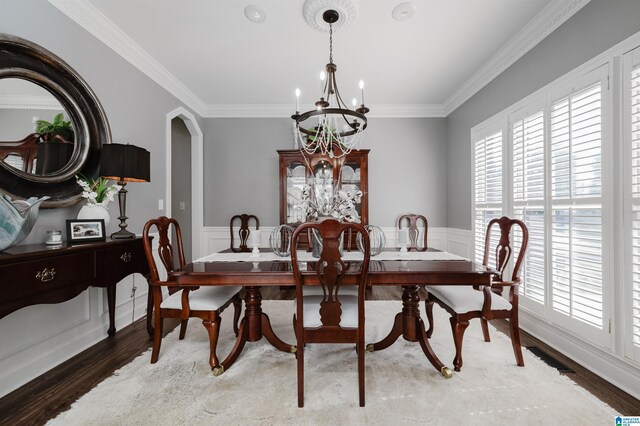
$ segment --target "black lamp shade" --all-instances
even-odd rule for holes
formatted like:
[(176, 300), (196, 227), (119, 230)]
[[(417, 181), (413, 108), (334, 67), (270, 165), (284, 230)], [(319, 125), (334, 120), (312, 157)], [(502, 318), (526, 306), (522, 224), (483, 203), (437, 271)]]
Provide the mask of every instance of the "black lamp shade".
[(54, 141), (49, 141), (39, 142), (37, 145), (37, 151), (36, 174), (40, 175), (52, 173), (59, 171), (68, 164), (74, 149), (74, 145), (70, 143), (52, 140)]
[(129, 182), (150, 182), (150, 153), (145, 149), (129, 144), (121, 144), (111, 143), (102, 146), (100, 173), (102, 177), (118, 181)]

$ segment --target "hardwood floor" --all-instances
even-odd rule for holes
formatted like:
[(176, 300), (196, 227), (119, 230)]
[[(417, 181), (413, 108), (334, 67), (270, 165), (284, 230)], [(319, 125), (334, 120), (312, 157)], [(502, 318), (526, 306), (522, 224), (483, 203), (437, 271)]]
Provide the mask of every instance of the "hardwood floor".
[[(39, 425), (68, 409), (72, 403), (103, 380), (112, 375), (114, 371), (130, 362), (149, 348), (152, 344), (147, 335), (145, 319), (142, 319), (116, 333), (116, 338), (108, 338), (102, 341), (4, 397), (0, 399), (0, 425)], [(621, 415), (632, 416), (640, 414), (640, 401), (627, 394), (531, 336), (523, 332), (521, 336), (523, 346), (536, 346), (575, 372), (565, 375), (609, 405)], [(367, 292), (367, 300), (399, 300), (401, 296), (401, 289), (394, 287), (377, 287)], [(263, 299), (294, 299), (294, 289), (263, 288)], [(168, 332), (177, 326), (179, 321), (165, 321), (165, 331)], [(496, 321), (492, 323), (502, 332), (508, 333), (507, 324)], [(425, 293), (421, 290), (421, 298), (424, 299)]]

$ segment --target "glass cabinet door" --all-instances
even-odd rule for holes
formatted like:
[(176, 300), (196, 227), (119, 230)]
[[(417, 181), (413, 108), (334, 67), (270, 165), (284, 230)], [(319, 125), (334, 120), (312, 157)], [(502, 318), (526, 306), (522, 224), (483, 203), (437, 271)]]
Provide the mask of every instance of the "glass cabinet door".
[(287, 164), (287, 175), (286, 180), (287, 196), (286, 223), (300, 223), (306, 221), (306, 215), (301, 206), (301, 201), (302, 189), (306, 182), (306, 166), (301, 162), (297, 161), (293, 161)]
[[(361, 182), (361, 162), (358, 160), (353, 160), (347, 159), (341, 169), (341, 189), (345, 191), (352, 191), (354, 192), (363, 190)], [(362, 199), (355, 206), (359, 216), (361, 219), (363, 217), (362, 212)]]

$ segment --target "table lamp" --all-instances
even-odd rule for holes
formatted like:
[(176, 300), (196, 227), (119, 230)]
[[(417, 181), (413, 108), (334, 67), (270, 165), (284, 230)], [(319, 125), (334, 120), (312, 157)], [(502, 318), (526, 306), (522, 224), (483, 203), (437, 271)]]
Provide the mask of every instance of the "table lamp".
[(121, 144), (111, 143), (102, 146), (100, 174), (103, 178), (110, 179), (117, 181), (121, 188), (118, 194), (120, 214), (119, 223), (120, 230), (111, 235), (111, 239), (123, 239), (135, 237), (135, 234), (126, 230), (127, 226), (126, 221), (126, 195), (127, 191), (125, 188), (127, 182), (150, 182), (150, 152), (144, 149), (130, 144)]

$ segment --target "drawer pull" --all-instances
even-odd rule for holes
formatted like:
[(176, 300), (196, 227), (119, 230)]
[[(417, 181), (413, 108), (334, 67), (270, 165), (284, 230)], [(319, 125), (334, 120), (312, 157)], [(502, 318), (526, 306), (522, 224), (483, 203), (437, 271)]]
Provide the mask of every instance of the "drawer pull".
[(133, 256), (132, 257), (132, 253), (128, 252), (124, 252), (120, 257), (121, 260), (125, 263), (127, 263), (131, 261)]
[(53, 280), (56, 274), (55, 268), (50, 268), (52, 269), (45, 268), (44, 270), (40, 271), (38, 271), (36, 275), (36, 279), (38, 279), (42, 282), (48, 282)]

